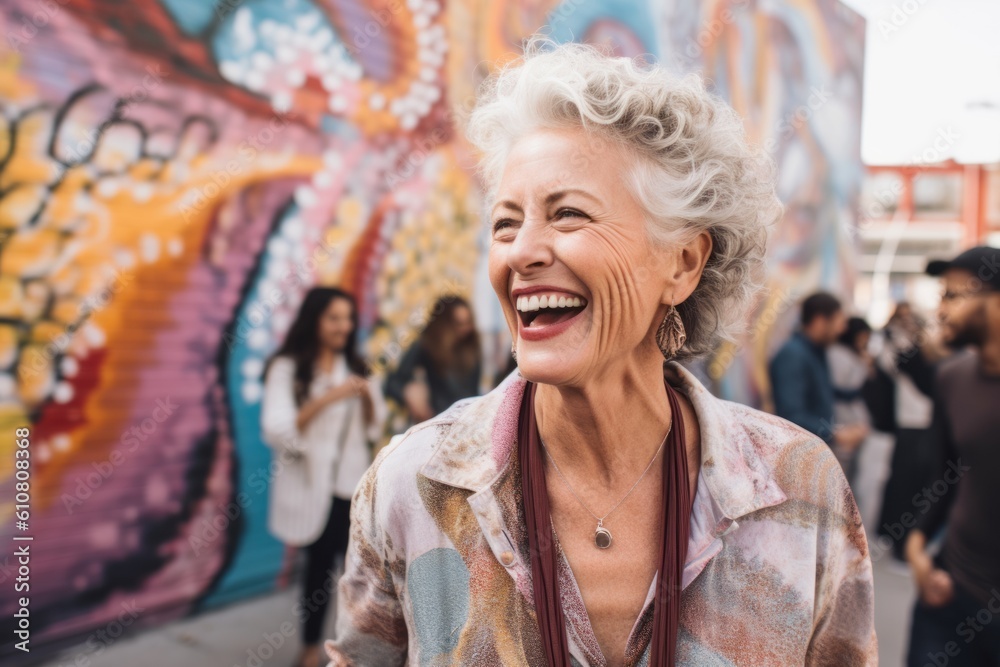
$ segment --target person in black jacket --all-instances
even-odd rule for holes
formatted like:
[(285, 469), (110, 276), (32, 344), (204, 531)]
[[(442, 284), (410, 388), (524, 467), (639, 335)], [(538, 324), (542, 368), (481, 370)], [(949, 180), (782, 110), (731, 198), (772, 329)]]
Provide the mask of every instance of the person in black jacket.
[(895, 446), (892, 454), (891, 473), (886, 486), (877, 530), (881, 537), (890, 539), (893, 558), (903, 562), (905, 542), (913, 524), (905, 525), (899, 518), (913, 511), (912, 497), (919, 492), (927, 481), (933, 461), (934, 450), (931, 427), (935, 369), (939, 356), (930, 339), (928, 325), (916, 314), (908, 303), (901, 301), (883, 331), (885, 342), (877, 363), (891, 379), (894, 408)]

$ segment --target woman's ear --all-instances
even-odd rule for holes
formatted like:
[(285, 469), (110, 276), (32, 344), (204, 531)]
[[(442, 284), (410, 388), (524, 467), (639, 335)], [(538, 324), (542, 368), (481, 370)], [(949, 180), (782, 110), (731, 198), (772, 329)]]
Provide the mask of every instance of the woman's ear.
[(711, 254), (713, 242), (710, 232), (702, 231), (681, 247), (676, 249), (674, 255), (674, 261), (670, 270), (668, 284), (662, 296), (663, 302), (677, 305), (687, 299), (694, 291), (699, 283), (705, 266)]

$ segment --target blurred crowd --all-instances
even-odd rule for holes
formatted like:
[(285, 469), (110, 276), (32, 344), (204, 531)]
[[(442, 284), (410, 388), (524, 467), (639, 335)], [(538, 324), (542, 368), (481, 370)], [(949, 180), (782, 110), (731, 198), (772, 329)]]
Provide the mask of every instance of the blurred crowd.
[[(848, 316), (838, 298), (823, 291), (807, 297), (801, 306), (800, 326), (768, 364), (776, 414), (823, 438), (830, 445), (850, 483), (868, 535), (877, 535), (884, 517), (898, 516), (918, 489), (930, 467), (933, 448), (931, 429), (934, 367), (950, 354), (939, 338), (935, 321), (917, 314), (908, 302), (899, 302), (885, 326), (876, 332), (862, 317)], [(894, 538), (893, 555), (903, 559), (902, 535)]]
[(866, 532), (873, 560), (887, 553), (910, 569), (919, 594), (911, 618), (907, 664), (913, 667), (929, 665), (1000, 665), (1000, 628), (990, 622), (1000, 611), (1000, 539), (996, 518), (1000, 468), (1000, 250), (982, 246), (968, 250), (952, 260), (930, 262), (926, 272), (941, 278), (942, 292), (936, 317), (922, 317), (909, 303), (899, 303), (884, 328), (875, 332), (863, 318), (848, 317), (838, 299), (827, 292), (810, 295), (802, 304), (799, 328), (771, 361), (769, 368), (776, 413), (823, 438), (833, 450), (852, 488)]

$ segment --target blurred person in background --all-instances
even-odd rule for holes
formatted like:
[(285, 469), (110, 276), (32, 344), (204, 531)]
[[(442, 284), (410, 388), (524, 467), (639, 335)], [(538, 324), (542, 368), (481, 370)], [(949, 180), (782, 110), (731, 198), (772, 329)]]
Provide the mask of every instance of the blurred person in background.
[(933, 342), (928, 322), (914, 311), (908, 302), (900, 302), (884, 328), (881, 348), (875, 362), (891, 378), (895, 413), (895, 441), (890, 467), (890, 476), (885, 487), (882, 509), (878, 524), (878, 533), (892, 540), (892, 555), (898, 561), (903, 562), (906, 539), (912, 527), (901, 522), (901, 516), (914, 511), (913, 499), (927, 482), (934, 455), (933, 439), (930, 430), (933, 413), (932, 395), (934, 382), (935, 364), (941, 357), (941, 351)]
[[(934, 395), (933, 443), (936, 455), (930, 482), (914, 500), (918, 523), (906, 542), (906, 554), (920, 594), (914, 607), (908, 661), (909, 667), (922, 667), (927, 664), (956, 666), (1000, 667), (1000, 467), (1000, 249), (982, 246), (967, 250), (951, 261), (932, 261), (926, 269), (930, 275), (940, 276), (944, 287), (939, 309), (942, 341), (961, 353), (942, 363), (937, 372)], [(932, 558), (926, 547), (944, 525), (944, 533), (940, 551)]]
[[(862, 387), (871, 375), (873, 366), (867, 347), (871, 337), (871, 328), (862, 318), (852, 317), (846, 320), (845, 328), (835, 343), (826, 348), (827, 363), (834, 395), (834, 423), (840, 425), (861, 425), (870, 430), (871, 419), (862, 396)], [(843, 458), (838, 457), (853, 490), (857, 456), (861, 447), (850, 452), (840, 452)]]
[(306, 557), (303, 597), (308, 614), (303, 620), (302, 637), (304, 647), (296, 663), (297, 667), (315, 667), (320, 664), (319, 641), (330, 596), (334, 561), (345, 554), (349, 535), (351, 498), (371, 459), (371, 443), (381, 437), (387, 411), (377, 378), (369, 378), (368, 366), (356, 349), (357, 315), (354, 297), (338, 288), (318, 287), (308, 291), (285, 340), (266, 366), (261, 418), (263, 441), (273, 449), (281, 464), (271, 483), (268, 524), (270, 531), (288, 546), (305, 547)]
[(480, 393), (481, 357), (481, 344), (471, 307), (465, 299), (452, 295), (439, 298), (431, 311), (430, 319), (416, 343), (407, 350), (395, 371), (388, 375), (385, 385), (386, 396), (406, 408), (413, 423), (422, 422), (442, 412), (457, 401)]
[(835, 395), (827, 357), (827, 348), (834, 344), (845, 330), (846, 318), (839, 300), (829, 293), (820, 292), (809, 296), (802, 302), (799, 328), (781, 348), (769, 364), (769, 373), (776, 414), (819, 436), (830, 445), (839, 461), (848, 461), (867, 434), (867, 427), (861, 424), (841, 424), (835, 421), (834, 409)]
[(837, 343), (828, 348), (828, 361), (835, 394), (834, 419), (836, 424), (864, 426), (868, 433), (854, 454), (841, 460), (855, 496), (864, 525), (871, 531), (875, 529), (881, 508), (884, 486), (889, 473), (893, 442), (892, 434), (875, 430), (864, 395), (865, 387), (876, 379), (876, 367), (869, 351), (872, 329), (863, 318), (853, 317), (848, 319), (846, 328)]
[(357, 495), (347, 570), (339, 585), (338, 639), (325, 645), (334, 665), (536, 665), (594, 667), (701, 665), (873, 665), (877, 661), (871, 563), (852, 494), (827, 444), (781, 418), (716, 398), (679, 362), (712, 352), (721, 339), (733, 341), (761, 283), (768, 230), (781, 216), (772, 165), (761, 148), (749, 145), (743, 121), (695, 75), (678, 78), (661, 65), (604, 55), (592, 45), (531, 40), (521, 62), (512, 62), (485, 82), (470, 122), (470, 140), (481, 151), (490, 215), (489, 277), (512, 337), (519, 370), (486, 395), (459, 401), (444, 413), (393, 438), (366, 474)]

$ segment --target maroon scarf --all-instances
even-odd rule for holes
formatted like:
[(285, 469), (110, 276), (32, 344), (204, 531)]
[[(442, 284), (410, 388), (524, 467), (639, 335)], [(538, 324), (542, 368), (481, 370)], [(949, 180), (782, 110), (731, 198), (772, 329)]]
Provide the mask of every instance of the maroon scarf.
[[(534, 597), (540, 632), (549, 667), (563, 667), (571, 665), (563, 611), (560, 601), (557, 562), (544, 469), (544, 460), (534, 412), (535, 383), (528, 382), (525, 387), (519, 422), (519, 442), (518, 453), (522, 474), (523, 500), (528, 533)], [(688, 542), (691, 505), (683, 418), (675, 390), (665, 381), (673, 422), (663, 457), (663, 497), (666, 501), (661, 518), (662, 529), (654, 612), (650, 667), (670, 667), (674, 665), (678, 631), (681, 583)]]

